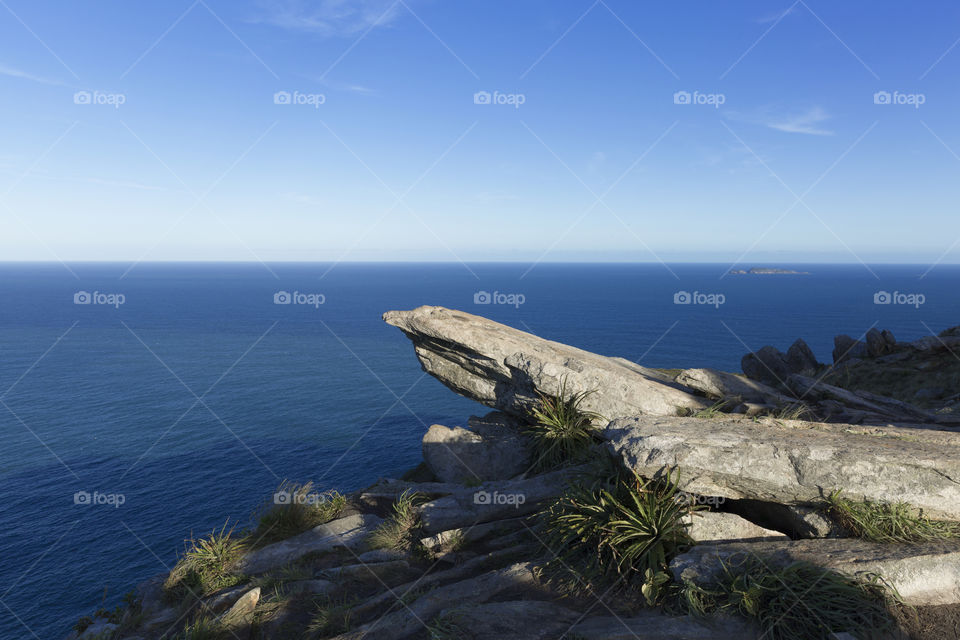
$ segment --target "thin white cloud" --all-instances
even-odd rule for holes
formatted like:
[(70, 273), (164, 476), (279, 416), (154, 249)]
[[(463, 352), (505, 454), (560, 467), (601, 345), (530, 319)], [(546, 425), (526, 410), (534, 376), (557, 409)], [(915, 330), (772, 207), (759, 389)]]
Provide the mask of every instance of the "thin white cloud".
[(31, 81), (37, 83), (54, 86), (68, 86), (59, 81), (47, 78), (4, 65), (0, 63), (0, 75)]
[(259, 4), (262, 10), (262, 15), (254, 21), (286, 29), (314, 33), (328, 37), (359, 35), (371, 28), (387, 26), (394, 22), (401, 13), (402, 5), (396, 0), (260, 0)]
[(804, 113), (766, 122), (766, 126), (783, 132), (825, 136), (834, 135), (833, 131), (822, 128), (820, 125), (831, 118), (821, 107), (813, 107)]

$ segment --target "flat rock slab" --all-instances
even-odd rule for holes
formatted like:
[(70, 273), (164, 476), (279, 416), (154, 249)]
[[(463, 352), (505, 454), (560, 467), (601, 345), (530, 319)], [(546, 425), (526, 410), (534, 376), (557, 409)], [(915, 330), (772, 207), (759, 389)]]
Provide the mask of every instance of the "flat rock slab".
[(645, 416), (615, 420), (602, 432), (611, 449), (639, 474), (651, 477), (670, 467), (678, 470), (681, 489), (691, 493), (729, 498), (747, 498), (787, 504), (810, 504), (821, 500), (834, 489), (842, 489), (847, 497), (885, 502), (896, 498), (924, 511), (931, 518), (960, 521), (960, 435), (912, 429), (853, 430), (797, 421), (765, 421)]
[(676, 557), (669, 566), (677, 581), (688, 580), (705, 587), (714, 584), (721, 571), (721, 564), (734, 565), (746, 557), (755, 556), (761, 558), (770, 568), (783, 567), (798, 561), (804, 561), (853, 577), (866, 577), (872, 574), (880, 575), (894, 587), (907, 604), (916, 606), (952, 604), (960, 602), (960, 542), (955, 541), (918, 544), (879, 544), (857, 539), (823, 539), (813, 540), (779, 541), (699, 545)]
[(730, 513), (706, 511), (699, 511), (685, 517), (685, 521), (689, 523), (688, 533), (692, 539), (698, 542), (749, 541), (788, 539), (786, 535), (780, 532), (761, 527), (740, 516)]
[(600, 616), (586, 619), (574, 626), (566, 637), (582, 638), (584, 640), (749, 640), (761, 638), (757, 628), (745, 619), (723, 616), (694, 617), (690, 616), (669, 616), (652, 611), (638, 616), (630, 617)]
[(541, 338), (476, 315), (435, 306), (423, 306), (410, 311), (389, 311), (382, 316), (386, 322), (401, 329), (412, 341), (423, 369), (459, 394), (524, 419), (539, 401), (538, 393), (557, 397), (562, 380), (566, 380), (568, 392), (595, 391), (583, 403), (583, 408), (599, 413), (608, 419), (639, 414), (675, 415), (678, 408), (702, 409), (710, 403), (676, 383), (667, 375), (620, 358), (610, 358)]
[(358, 548), (364, 544), (369, 533), (384, 520), (376, 516), (368, 514), (356, 514), (320, 525), (304, 533), (250, 552), (239, 561), (237, 568), (239, 572), (249, 575), (254, 575), (275, 569), (295, 561), (305, 555), (312, 553), (331, 551), (337, 548)]
[(739, 397), (742, 401), (781, 404), (790, 404), (796, 402), (795, 398), (784, 394), (769, 386), (742, 376), (707, 368), (686, 369), (677, 376), (676, 381), (686, 386), (704, 393), (713, 398), (726, 398)]

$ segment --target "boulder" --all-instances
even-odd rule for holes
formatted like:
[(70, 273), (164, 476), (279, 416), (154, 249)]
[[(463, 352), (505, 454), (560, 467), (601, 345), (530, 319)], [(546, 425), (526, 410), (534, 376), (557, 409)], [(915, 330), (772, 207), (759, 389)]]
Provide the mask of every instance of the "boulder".
[(569, 393), (593, 391), (581, 404), (584, 409), (598, 413), (608, 419), (638, 414), (675, 415), (680, 408), (697, 410), (709, 407), (709, 403), (673, 381), (667, 374), (635, 364), (625, 359), (606, 357), (542, 338), (475, 315), (435, 306), (425, 306), (409, 311), (389, 311), (382, 316), (386, 322), (401, 329), (412, 341), (423, 369), (457, 393), (525, 420), (539, 401), (539, 395), (558, 396), (564, 380)]
[(231, 635), (241, 639), (250, 637), (254, 615), (254, 611), (260, 599), (261, 587), (255, 587), (241, 596), (233, 606), (219, 620), (222, 627)]
[(750, 379), (769, 384), (781, 384), (790, 373), (784, 354), (772, 346), (767, 345), (756, 351), (745, 355), (741, 361), (741, 367), (745, 375)]
[(382, 522), (381, 518), (368, 514), (356, 514), (320, 525), (304, 533), (250, 552), (239, 561), (236, 570), (248, 576), (266, 572), (278, 568), (295, 561), (301, 557), (310, 553), (324, 552), (344, 547), (356, 549), (363, 546), (369, 533)]
[(676, 381), (690, 388), (700, 392), (712, 398), (724, 399), (729, 398), (737, 398), (748, 403), (769, 404), (773, 405), (790, 403), (796, 400), (771, 387), (752, 379), (729, 373), (706, 368), (684, 370), (677, 376)]
[(867, 355), (867, 349), (865, 344), (847, 335), (841, 334), (834, 337), (834, 348), (832, 355), (834, 364), (857, 358), (862, 358)]
[(749, 541), (787, 539), (786, 535), (781, 532), (763, 528), (735, 514), (715, 511), (697, 511), (685, 517), (685, 522), (690, 524), (687, 532), (693, 540), (699, 543), (729, 541)]
[(525, 472), (530, 466), (530, 440), (521, 434), (519, 425), (515, 426), (504, 413), (493, 412), (492, 417), (484, 419), (472, 417), (469, 422), (471, 430), (458, 427), (451, 428), (440, 425), (432, 425), (423, 437), (422, 446), (424, 461), (437, 479), (442, 482), (461, 483), (466, 481), (505, 480)]
[(851, 577), (868, 577), (872, 574), (880, 575), (896, 590), (907, 604), (915, 606), (952, 604), (960, 603), (960, 545), (957, 541), (916, 544), (880, 544), (849, 538), (838, 539), (779, 541), (699, 545), (676, 557), (670, 564), (670, 569), (676, 581), (687, 580), (703, 586), (713, 585), (721, 574), (721, 565), (735, 566), (745, 558), (754, 557), (761, 558), (770, 568), (783, 567), (802, 560)]
[(899, 500), (922, 510), (932, 518), (960, 521), (960, 445), (960, 434), (890, 427), (873, 433), (866, 429), (855, 431), (844, 426), (788, 420), (702, 419), (674, 417), (646, 416), (614, 420), (603, 432), (609, 448), (642, 476), (655, 476), (670, 468), (677, 468), (681, 489), (694, 494), (740, 499), (747, 498), (784, 504), (808, 505), (820, 501), (834, 489), (843, 489), (848, 498), (880, 501)]
[(817, 360), (811, 349), (803, 339), (797, 339), (789, 348), (786, 355), (786, 362), (789, 370), (794, 373), (798, 373), (817, 370), (821, 365)]
[(866, 346), (866, 355), (870, 357), (878, 357), (890, 353), (892, 347), (881, 331), (875, 328), (870, 328), (865, 336)]

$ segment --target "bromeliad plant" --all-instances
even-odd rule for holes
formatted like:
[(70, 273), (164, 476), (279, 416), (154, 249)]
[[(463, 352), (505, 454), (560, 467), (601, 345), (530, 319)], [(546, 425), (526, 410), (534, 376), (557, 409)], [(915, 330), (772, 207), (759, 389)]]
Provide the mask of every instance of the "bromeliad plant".
[(582, 409), (581, 405), (595, 390), (570, 393), (567, 386), (567, 378), (562, 377), (558, 396), (540, 395), (539, 404), (532, 411), (532, 424), (526, 431), (534, 439), (536, 460), (533, 465), (533, 471), (543, 471), (553, 469), (567, 462), (581, 457), (599, 438), (594, 423), (603, 419), (598, 413)]
[(202, 597), (218, 590), (245, 581), (244, 577), (233, 572), (232, 567), (242, 554), (246, 547), (244, 541), (233, 537), (233, 528), (227, 530), (228, 522), (218, 531), (214, 530), (209, 536), (199, 539), (190, 539), (187, 543), (184, 555), (170, 573), (164, 585), (165, 596), (168, 602), (181, 602), (188, 597)]
[(655, 605), (664, 596), (664, 586), (671, 579), (667, 570), (669, 561), (692, 544), (684, 517), (692, 510), (679, 492), (676, 480), (668, 473), (662, 478), (651, 480), (642, 478), (631, 471), (592, 486), (575, 485), (540, 514), (546, 531), (545, 544), (554, 557), (539, 570), (544, 578), (572, 591), (594, 590), (611, 584), (630, 589), (639, 588), (648, 605)]

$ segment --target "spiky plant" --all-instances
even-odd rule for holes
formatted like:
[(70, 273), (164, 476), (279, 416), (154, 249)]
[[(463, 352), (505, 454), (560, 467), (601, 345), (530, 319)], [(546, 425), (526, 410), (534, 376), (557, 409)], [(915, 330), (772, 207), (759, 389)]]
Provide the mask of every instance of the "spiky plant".
[(669, 579), (667, 568), (669, 560), (692, 544), (684, 517), (692, 510), (679, 496), (677, 482), (668, 472), (663, 478), (647, 480), (630, 471), (607, 486), (574, 486), (542, 512), (540, 517), (545, 527), (545, 544), (554, 557), (541, 568), (541, 575), (575, 591), (602, 588), (608, 583), (615, 583), (625, 588), (640, 588), (644, 599), (651, 605), (660, 599), (663, 587)]
[(191, 538), (187, 541), (184, 555), (177, 563), (165, 582), (164, 589), (167, 600), (171, 602), (180, 602), (190, 594), (201, 597), (223, 588), (243, 582), (244, 577), (232, 572), (232, 566), (246, 548), (244, 541), (233, 537), (233, 527), (227, 529), (229, 522), (225, 522), (224, 526), (218, 531), (214, 529), (209, 536), (198, 539)]
[(566, 376), (561, 379), (560, 389), (556, 396), (539, 394), (539, 404), (533, 408), (531, 416), (533, 424), (525, 431), (533, 438), (535, 445), (533, 471), (551, 470), (569, 461), (580, 458), (598, 439), (597, 430), (594, 423), (603, 419), (601, 415), (581, 408), (582, 402), (596, 391), (594, 390), (582, 391), (574, 393), (568, 392)]

